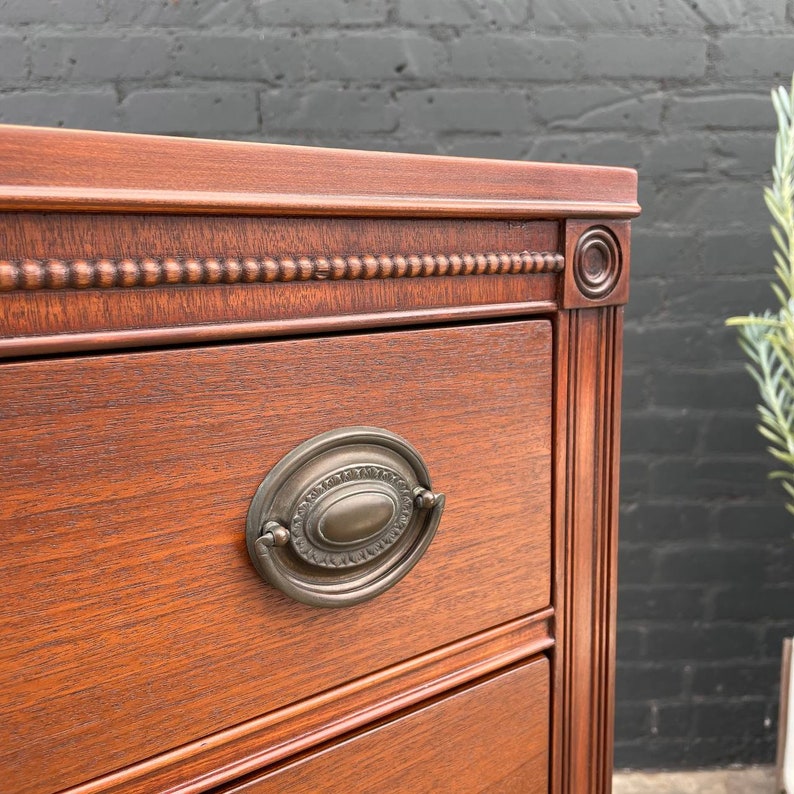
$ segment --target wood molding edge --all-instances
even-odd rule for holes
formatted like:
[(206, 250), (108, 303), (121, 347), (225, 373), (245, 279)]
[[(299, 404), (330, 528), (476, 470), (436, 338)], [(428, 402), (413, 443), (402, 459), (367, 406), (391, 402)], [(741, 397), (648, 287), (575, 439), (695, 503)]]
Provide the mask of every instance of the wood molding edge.
[(572, 215), (579, 217), (630, 217), (638, 215), (636, 170), (627, 168), (447, 157), (188, 138), (5, 125), (0, 125), (0, 208), (18, 211), (140, 212), (278, 215), (310, 215), (376, 217), (561, 218)]
[(197, 794), (261, 769), (294, 754), (382, 718), (499, 669), (545, 651), (553, 645), (552, 623), (553, 609), (546, 609), (445, 646), (387, 669), (370, 674), (347, 684), (105, 776), (67, 790), (62, 794), (150, 794), (167, 791), (171, 794)]
[(623, 308), (608, 306), (595, 311), (572, 311), (562, 315), (557, 327), (557, 346), (561, 385), (557, 398), (556, 431), (560, 434), (559, 445), (565, 451), (557, 459), (555, 501), (559, 542), (555, 549), (556, 582), (564, 582), (555, 592), (556, 627), (553, 747), (552, 753), (556, 794), (609, 794), (613, 762), (614, 678), (616, 622), (616, 582), (620, 396)]
[(0, 260), (0, 292), (19, 290), (144, 288), (162, 285), (198, 285), (396, 278), (544, 273), (557, 273), (563, 271), (564, 261), (562, 254), (551, 252), (506, 252), (388, 255), (265, 257), (226, 258), (222, 257), (166, 257), (78, 259), (71, 260), (47, 259)]

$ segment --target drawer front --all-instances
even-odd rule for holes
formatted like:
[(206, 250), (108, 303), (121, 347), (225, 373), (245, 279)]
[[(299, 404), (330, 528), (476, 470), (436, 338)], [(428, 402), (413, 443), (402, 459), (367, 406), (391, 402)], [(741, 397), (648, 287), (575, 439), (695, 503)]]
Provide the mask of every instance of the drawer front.
[(548, 794), (549, 742), (549, 678), (548, 661), (541, 659), (477, 685), (323, 751), (286, 765), (254, 780), (225, 790), (225, 794), (312, 794), (319, 791), (335, 791), (359, 794), (448, 792), (454, 794), (488, 792), (493, 793)]
[[(551, 327), (545, 320), (16, 363), (0, 366), (0, 401), (4, 492), (0, 530), (6, 554), (0, 584), (0, 713), (0, 767), (11, 771), (10, 790), (53, 791), (114, 770), (546, 606), (550, 601)], [(337, 610), (301, 605), (263, 582), (249, 560), (245, 540), (246, 512), (261, 480), (284, 455), (316, 434), (351, 425), (382, 427), (407, 439), (423, 456), (436, 490), (446, 494), (446, 507), (436, 537), (415, 568), (399, 584), (371, 601)]]

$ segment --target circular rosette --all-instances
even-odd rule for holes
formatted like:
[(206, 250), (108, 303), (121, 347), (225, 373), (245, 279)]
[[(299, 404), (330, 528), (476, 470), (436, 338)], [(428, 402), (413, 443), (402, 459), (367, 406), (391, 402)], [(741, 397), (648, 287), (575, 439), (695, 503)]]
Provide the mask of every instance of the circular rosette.
[(575, 280), (582, 294), (593, 300), (599, 300), (609, 295), (618, 283), (622, 268), (622, 258), (619, 244), (614, 234), (607, 227), (595, 226), (585, 231), (578, 240), (574, 255), (573, 271)]
[(299, 445), (275, 466), (260, 485), (249, 509), (246, 531), (248, 551), (256, 568), (265, 580), (298, 601), (317, 606), (345, 606), (368, 600), (394, 585), (413, 567), (431, 542), (439, 522), (445, 497), (433, 492), (428, 471), (418, 452), (407, 441), (388, 431), (370, 427), (351, 427), (324, 433)]

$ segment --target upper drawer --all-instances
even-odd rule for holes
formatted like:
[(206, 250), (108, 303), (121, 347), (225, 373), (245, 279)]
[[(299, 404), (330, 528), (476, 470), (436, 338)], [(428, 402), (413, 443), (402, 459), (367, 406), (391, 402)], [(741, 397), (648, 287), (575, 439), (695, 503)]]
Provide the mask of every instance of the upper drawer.
[[(535, 321), (16, 363), (0, 366), (0, 454), (4, 483), (0, 529), (5, 555), (0, 587), (0, 713), (0, 763), (11, 791), (54, 791), (188, 742), (547, 605), (550, 597), (551, 411), (552, 371), (550, 323)], [(416, 567), (392, 589), (368, 602), (342, 609), (322, 609), (297, 603), (261, 581), (249, 560), (245, 543), (246, 512), (260, 481), (284, 455), (311, 436), (350, 425), (373, 425), (401, 435), (422, 454), (436, 490), (446, 493), (446, 507), (436, 537)]]

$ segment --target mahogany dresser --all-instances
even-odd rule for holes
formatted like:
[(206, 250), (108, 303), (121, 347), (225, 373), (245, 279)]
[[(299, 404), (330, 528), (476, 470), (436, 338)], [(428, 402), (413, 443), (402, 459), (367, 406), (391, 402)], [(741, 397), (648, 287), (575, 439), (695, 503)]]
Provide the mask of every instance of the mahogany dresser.
[(15, 127), (0, 127), (0, 455), (2, 466), (0, 602), (0, 787), (5, 792), (495, 792), (601, 794), (611, 787), (618, 437), (622, 318), (629, 276), (629, 219), (638, 213), (634, 170), (473, 160)]

